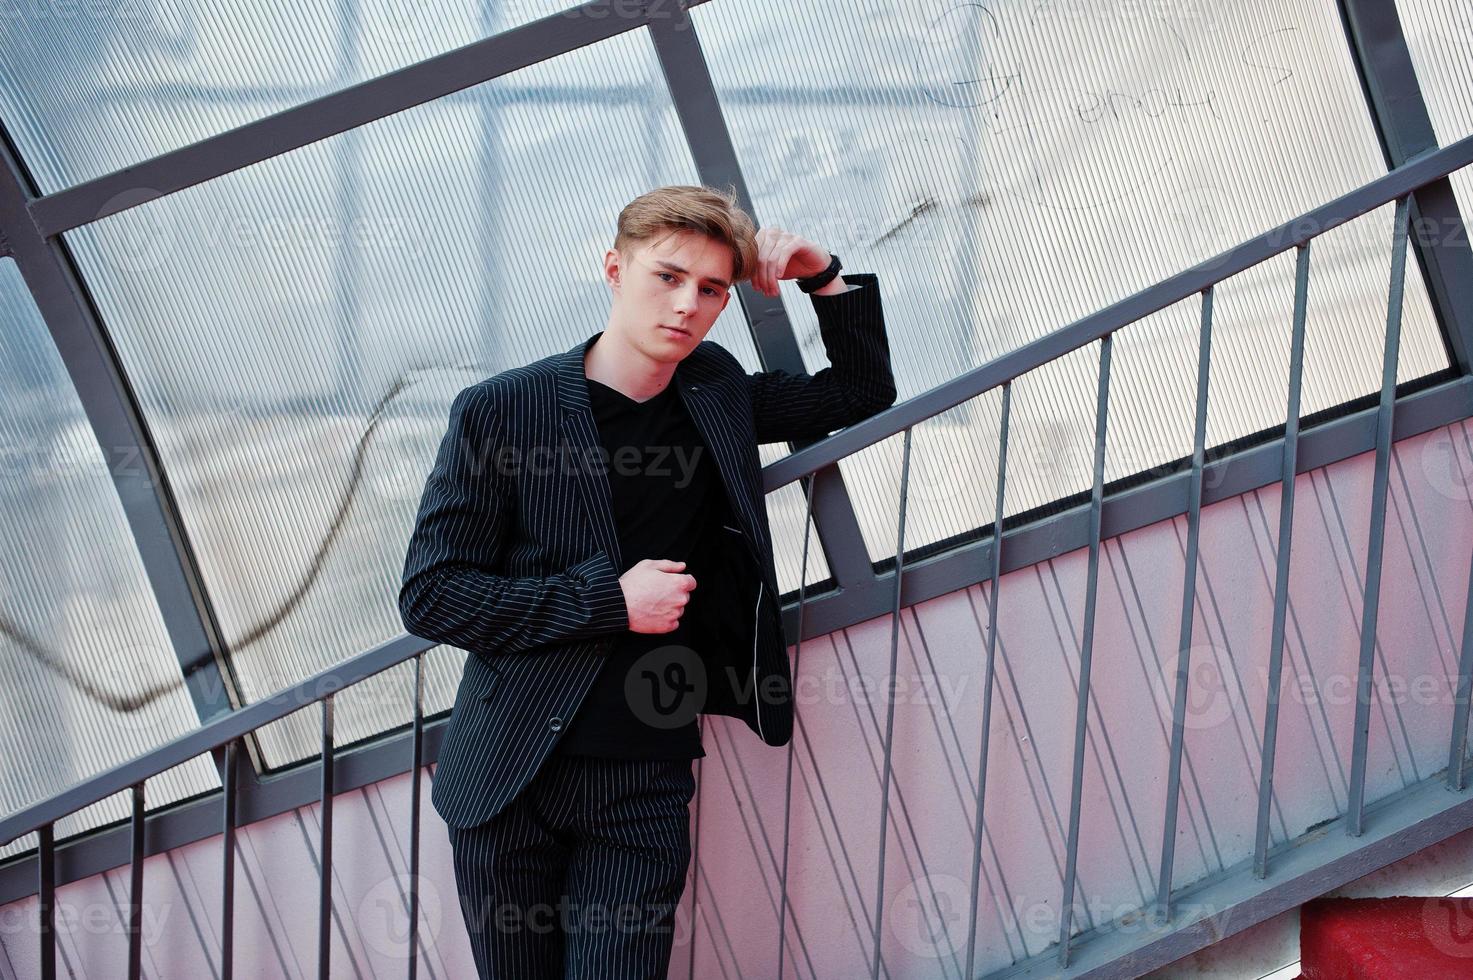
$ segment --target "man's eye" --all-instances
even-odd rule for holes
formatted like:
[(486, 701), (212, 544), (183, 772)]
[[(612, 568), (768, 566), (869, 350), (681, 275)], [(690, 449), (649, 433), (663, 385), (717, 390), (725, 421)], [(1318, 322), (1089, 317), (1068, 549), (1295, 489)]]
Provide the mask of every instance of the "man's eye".
[(669, 276), (674, 277), (670, 273), (664, 272), (660, 272), (656, 274), (662, 277)]

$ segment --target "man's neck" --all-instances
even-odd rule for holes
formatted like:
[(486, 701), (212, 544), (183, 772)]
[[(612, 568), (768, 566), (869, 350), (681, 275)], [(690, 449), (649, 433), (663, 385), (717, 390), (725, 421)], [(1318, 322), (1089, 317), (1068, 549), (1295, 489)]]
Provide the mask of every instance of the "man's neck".
[(586, 377), (615, 389), (635, 401), (644, 401), (660, 393), (669, 383), (676, 365), (653, 361), (634, 348), (620, 342), (618, 337), (606, 329), (584, 355), (584, 372)]

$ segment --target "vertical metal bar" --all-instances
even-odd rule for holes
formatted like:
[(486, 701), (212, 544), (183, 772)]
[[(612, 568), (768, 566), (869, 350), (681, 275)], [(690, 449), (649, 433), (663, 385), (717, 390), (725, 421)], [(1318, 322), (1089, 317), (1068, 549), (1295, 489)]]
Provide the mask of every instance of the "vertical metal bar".
[(1003, 383), (999, 447), (999, 460), (995, 494), (994, 529), (992, 540), (987, 648), (984, 676), (983, 708), (979, 754), (979, 772), (976, 799), (966, 965), (964, 977), (974, 977), (976, 926), (979, 901), (981, 858), (993, 683), (995, 673), (998, 597), (1003, 542), (1006, 466), (1010, 419), (1011, 381)]
[[(783, 856), (780, 886), (779, 935), (777, 977), (782, 977), (786, 944), (785, 932), (788, 895), (787, 887), (790, 845), (792, 783), (796, 738), (791, 738), (788, 744), (783, 827)], [(798, 675), (803, 635), (804, 612), (806, 600), (806, 572), (812, 513), (812, 491), (815, 474), (810, 474), (803, 480), (805, 501), (804, 535), (800, 565), (797, 628), (792, 670), (795, 683)], [(795, 730), (797, 723), (798, 703), (795, 697), (793, 705)]]
[[(878, 856), (878, 865), (873, 938), (872, 980), (877, 980), (882, 962), (881, 949), (886, 846), (888, 829), (888, 800), (892, 768), (894, 697), (888, 697), (884, 740)], [(897, 527), (890, 663), (888, 676), (893, 686), (898, 663), (898, 640), (901, 610), (905, 522), (907, 509), (908, 482), (913, 428), (907, 427), (904, 431), (902, 466)]]
[(333, 694), (328, 694), (322, 699), (321, 720), (321, 816), (322, 822), (321, 841), (318, 944), (319, 948), (318, 971), (320, 980), (329, 980), (331, 928), (331, 881), (333, 774), (334, 755), (333, 734)]
[(55, 884), (55, 853), (53, 825), (49, 823), (38, 829), (38, 904), (40, 956), (41, 980), (56, 980)]
[[(703, 757), (695, 759), (697, 790), (691, 827), (692, 840), (691, 879), (690, 887), (691, 897), (691, 918), (686, 976), (694, 978), (697, 974), (694, 966), (698, 943), (698, 935), (701, 922), (699, 904), (699, 888), (701, 877), (701, 802), (703, 783)], [(696, 719), (701, 738), (705, 739), (704, 715), (698, 714)]]
[(223, 772), (222, 814), (223, 818), (222, 865), (222, 919), (221, 924), (222, 980), (230, 980), (233, 976), (233, 936), (234, 914), (235, 848), (237, 797), (238, 738), (226, 744)]
[(1377, 419), (1377, 436), (1363, 609), (1347, 827), (1350, 836), (1360, 836), (1363, 830), (1365, 781), (1370, 715), (1370, 702), (1378, 617), (1396, 385), (1407, 251), (1409, 198), (1404, 196), (1396, 201), (1387, 318), (1383, 356), (1383, 375)]
[(134, 783), (131, 789), (131, 837), (130, 898), (127, 918), (128, 944), (128, 980), (139, 980), (141, 973), (142, 917), (141, 913), (143, 898), (143, 869), (145, 846), (145, 815), (144, 782)]
[(1470, 561), (1469, 582), (1465, 605), (1465, 616), (1454, 709), (1453, 722), (1446, 781), (1450, 789), (1461, 792), (1465, 786), (1466, 735), (1469, 709), (1470, 691), (1473, 687), (1473, 561)]
[(1084, 758), (1087, 733), (1088, 704), (1098, 577), (1110, 370), (1113, 334), (1106, 334), (1101, 340), (1094, 456), (1094, 469), (1089, 522), (1088, 572), (1076, 714), (1075, 739), (1071, 785), (1070, 819), (1066, 851), (1066, 865), (1061, 914), (1058, 961), (1061, 968), (1068, 965), (1078, 849)]
[(1310, 242), (1298, 246), (1296, 261), (1296, 282), (1291, 347), (1289, 386), (1281, 467), (1281, 495), (1274, 608), (1257, 808), (1254, 866), (1255, 877), (1266, 877), (1272, 789), (1288, 596), (1301, 390), (1309, 272)]
[[(685, 4), (676, 4), (669, 14), (651, 17), (648, 28), (674, 107), (702, 183), (712, 187), (733, 186), (739, 204), (757, 221), (757, 212), (752, 203), (696, 31)], [(873, 584), (875, 577), (868, 549), (840, 468), (834, 465), (815, 475), (813, 506), (815, 527), (832, 573), (842, 590)], [(737, 289), (764, 370), (782, 369), (798, 373), (806, 372), (801, 350), (781, 297), (767, 297), (744, 282)], [(790, 443), (794, 452), (819, 440)]]
[(409, 955), (408, 980), (415, 980), (417, 973), (418, 943), (418, 918), (419, 896), (418, 889), (420, 858), (421, 770), (423, 763), (424, 681), (424, 652), (415, 656), (412, 756), (409, 876)]
[(1202, 291), (1196, 409), (1191, 477), (1188, 501), (1188, 522), (1183, 595), (1180, 620), (1165, 817), (1163, 828), (1162, 854), (1155, 911), (1158, 923), (1169, 921), (1171, 913), (1170, 896), (1180, 789), (1180, 774), (1184, 743), (1184, 724), (1190, 673), (1190, 651), (1193, 633), (1200, 527), (1200, 519), (1209, 389), (1213, 286)]

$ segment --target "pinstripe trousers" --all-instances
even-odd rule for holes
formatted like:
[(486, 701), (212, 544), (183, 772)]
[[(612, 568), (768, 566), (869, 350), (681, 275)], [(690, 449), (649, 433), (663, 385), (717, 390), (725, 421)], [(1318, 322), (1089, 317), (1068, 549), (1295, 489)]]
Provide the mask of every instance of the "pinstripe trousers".
[(554, 752), (514, 800), (488, 822), (469, 828), (449, 827), (454, 873), (478, 974), (482, 978), (665, 978), (673, 947), (675, 917), (690, 861), (689, 806), (696, 789), (692, 759), (628, 760), (585, 757)]

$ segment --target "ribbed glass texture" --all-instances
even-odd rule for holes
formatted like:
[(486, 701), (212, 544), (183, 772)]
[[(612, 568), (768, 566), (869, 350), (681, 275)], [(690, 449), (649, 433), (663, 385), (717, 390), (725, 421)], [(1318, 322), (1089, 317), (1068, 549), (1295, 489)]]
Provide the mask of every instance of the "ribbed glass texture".
[(215, 3), (208, 0), (180, 0), (163, 4), (132, 0), (62, 3), (21, 0), (0, 16), (0, 115), (43, 192), (54, 191), (192, 143), (572, 6), (564, 0), (520, 0), (482, 4), (421, 4), (400, 0)]
[[(0, 555), (0, 783), (0, 813), (11, 814), (194, 729), (199, 723), (114, 485), (110, 468), (142, 465), (130, 453), (99, 447), (60, 357), (13, 261), (0, 259)], [(145, 796), (150, 810), (220, 786), (211, 758), (204, 755), (149, 781)], [(125, 795), (109, 798), (57, 822), (58, 840), (129, 816), (131, 803)], [(0, 859), (36, 846), (34, 834), (0, 848)]]
[[(1398, 0), (1398, 10), (1423, 97), (1427, 105), (1439, 144), (1446, 145), (1473, 133), (1473, 9), (1463, 0)], [(1465, 169), (1451, 176), (1451, 180), (1466, 227), (1473, 204), (1473, 175)]]
[[(66, 235), (125, 364), (169, 474), (248, 703), (403, 632), (395, 599), (420, 495), (457, 391), (483, 378), (567, 349), (606, 327), (610, 300), (602, 265), (622, 205), (655, 185), (697, 182), (688, 149), (668, 133), (670, 103), (647, 34), (634, 31), (470, 89), (462, 97), (430, 103), (88, 225)], [(340, 745), (408, 721), (411, 683), (407, 664), (340, 695), (335, 721)], [(262, 731), (262, 748), (273, 766), (317, 752), (317, 711), (310, 708)], [(796, 589), (803, 500), (795, 488), (772, 506), (784, 589)], [(732, 302), (709, 334), (755, 371), (758, 362), (739, 305)], [(459, 674), (455, 660), (436, 658), (426, 698), (430, 712), (450, 706)], [(810, 559), (810, 580), (828, 572)]]
[[(691, 11), (760, 220), (808, 236), (841, 255), (848, 270), (879, 274), (901, 398), (912, 397), (1255, 236), (1384, 173), (1385, 168), (1334, 5), (1304, 0), (1231, 4), (1054, 3), (948, 4), (863, 0), (842, 10), (807, 0), (754, 17), (744, 5), (713, 3)], [(1303, 414), (1335, 406), (1378, 388), (1389, 276), (1391, 207), (1315, 242)], [(1125, 328), (1116, 338), (1105, 478), (1125, 477), (1191, 454), (1198, 318), (1195, 299)], [(1216, 446), (1284, 421), (1293, 283), (1292, 255), (1219, 288), (1208, 439)], [(1095, 344), (1018, 381), (1014, 391), (1007, 513), (1014, 516), (1087, 489), (1091, 479), (1099, 347)], [(918, 426), (913, 447), (906, 550), (953, 539), (991, 521), (1000, 398), (995, 394)], [(901, 449), (899, 436), (841, 463), (875, 561), (894, 556)], [(1398, 378), (1422, 377), (1448, 364), (1421, 277), (1409, 275)], [(793, 290), (789, 307), (810, 366), (823, 363), (813, 313)]]

